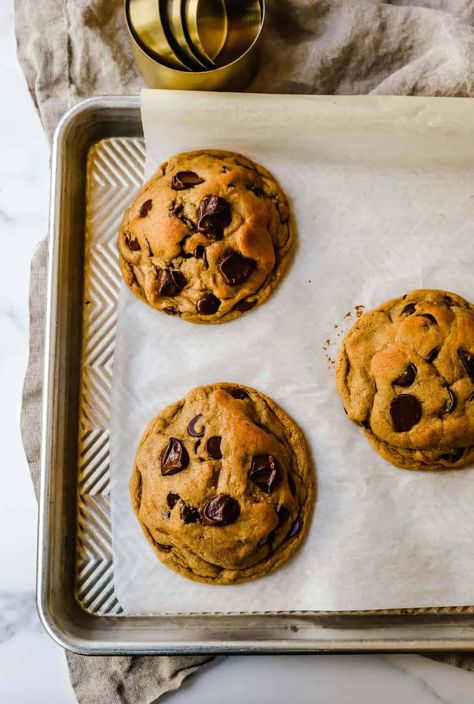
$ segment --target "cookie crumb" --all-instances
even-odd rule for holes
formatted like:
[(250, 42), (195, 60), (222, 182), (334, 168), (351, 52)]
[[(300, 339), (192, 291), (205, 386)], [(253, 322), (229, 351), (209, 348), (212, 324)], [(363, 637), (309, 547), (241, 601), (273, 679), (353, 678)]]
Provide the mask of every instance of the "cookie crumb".
[(365, 306), (361, 304), (357, 305), (356, 304), (355, 309), (356, 317), (359, 318), (363, 315), (365, 308)]

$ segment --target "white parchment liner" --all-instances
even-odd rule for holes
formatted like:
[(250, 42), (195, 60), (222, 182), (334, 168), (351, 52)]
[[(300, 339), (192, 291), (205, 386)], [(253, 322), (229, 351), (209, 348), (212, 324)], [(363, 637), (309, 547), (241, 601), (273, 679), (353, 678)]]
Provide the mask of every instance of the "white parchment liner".
[[(330, 338), (329, 354), (336, 355), (340, 321), (357, 305), (371, 307), (418, 287), (448, 288), (474, 301), (473, 267), (474, 263), (474, 101), (461, 99), (284, 96), (143, 91), (142, 107), (148, 162), (154, 168), (171, 154), (190, 149), (219, 148), (238, 151), (270, 168), (288, 194), (298, 223), (298, 249), (293, 265), (268, 303), (234, 321), (220, 326), (195, 325), (160, 314), (142, 303), (122, 286), (114, 363), (111, 423), (111, 492), (115, 587), (125, 612), (182, 612), (369, 609), (474, 604), (474, 471), (419, 473), (396, 469), (377, 456), (358, 428), (347, 420), (335, 389), (334, 375), (323, 348)], [(128, 484), (138, 441), (148, 421), (165, 406), (183, 397), (189, 388), (215, 381), (234, 381), (256, 387), (272, 397), (299, 423), (309, 441), (317, 469), (318, 497), (310, 535), (297, 557), (271, 576), (244, 585), (220, 587), (193, 583), (162, 566), (144, 537), (129, 503)]]

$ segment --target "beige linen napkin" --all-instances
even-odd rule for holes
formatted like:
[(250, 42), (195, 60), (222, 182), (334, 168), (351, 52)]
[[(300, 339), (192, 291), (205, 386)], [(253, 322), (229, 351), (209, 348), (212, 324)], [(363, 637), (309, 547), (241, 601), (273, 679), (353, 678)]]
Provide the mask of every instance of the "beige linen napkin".
[[(267, 0), (267, 17), (260, 70), (247, 90), (258, 92), (341, 94), (390, 94), (448, 96), (474, 96), (474, 0), (394, 0), (388, 3), (377, 0)], [(123, 20), (123, 0), (15, 0), (18, 53), (31, 93), (45, 129), (50, 137), (59, 118), (69, 106), (81, 98), (101, 94), (137, 94), (143, 83), (136, 73)], [(67, 654), (71, 680), (80, 704), (118, 703), (149, 704), (165, 692), (177, 688), (186, 676), (211, 659), (206, 657), (86, 657)], [(37, 249), (32, 263), (30, 309), (30, 355), (23, 395), (22, 430), (25, 449), (36, 491), (39, 477), (41, 378), (45, 287), (46, 247), (44, 241)], [(474, 670), (474, 657), (459, 655), (440, 655), (439, 659)]]

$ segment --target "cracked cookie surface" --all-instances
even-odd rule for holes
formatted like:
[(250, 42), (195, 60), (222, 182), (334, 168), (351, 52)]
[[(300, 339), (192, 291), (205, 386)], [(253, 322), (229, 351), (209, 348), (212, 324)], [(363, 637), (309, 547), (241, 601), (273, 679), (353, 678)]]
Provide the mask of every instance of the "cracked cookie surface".
[(401, 468), (422, 470), (461, 468), (474, 463), (474, 306), (455, 293), (427, 289), (414, 291), (405, 296), (391, 300), (362, 316), (346, 335), (336, 365), (337, 388), (349, 418), (362, 427), (371, 444), (386, 460)]
[(300, 546), (308, 530), (315, 497), (314, 477), (307, 445), (300, 429), (274, 401), (254, 389), (230, 383), (217, 383), (190, 390), (184, 399), (166, 408), (150, 422), (140, 442), (130, 483), (131, 502), (141, 526), (159, 559), (167, 566), (182, 575), (196, 581), (218, 584), (234, 584), (264, 576), (286, 562)]
[(285, 194), (267, 170), (241, 155), (224, 151), (196, 151), (177, 155), (165, 162), (141, 190), (125, 213), (119, 231), (120, 268), (125, 282), (138, 297), (160, 311), (199, 323), (219, 323), (233, 319), (264, 301), (279, 282), (289, 262), (295, 239), (294, 230)]

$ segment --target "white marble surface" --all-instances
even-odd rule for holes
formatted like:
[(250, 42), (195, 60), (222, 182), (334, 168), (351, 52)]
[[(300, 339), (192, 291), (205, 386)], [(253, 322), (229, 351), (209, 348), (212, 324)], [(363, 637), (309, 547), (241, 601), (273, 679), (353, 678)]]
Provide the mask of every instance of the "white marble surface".
[[(19, 423), (21, 388), (27, 357), (27, 290), (30, 260), (35, 244), (46, 233), (48, 205), (48, 147), (16, 60), (12, 0), (1, 0), (0, 5), (0, 84), (7, 93), (0, 110), (0, 339), (0, 434), (2, 445), (0, 508), (0, 704), (72, 704), (76, 701), (68, 679), (64, 655), (42, 630), (35, 609), (35, 569), (36, 505), (20, 440)], [(192, 678), (177, 692), (165, 696), (162, 701), (174, 703), (241, 704), (276, 704), (280, 702), (352, 704), (377, 702), (419, 704), (474, 704), (474, 674), (416, 656), (293, 656), (289, 657), (233, 657), (216, 663)]]

